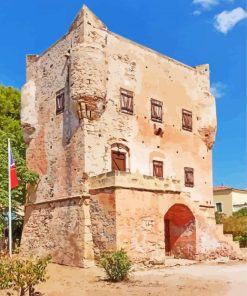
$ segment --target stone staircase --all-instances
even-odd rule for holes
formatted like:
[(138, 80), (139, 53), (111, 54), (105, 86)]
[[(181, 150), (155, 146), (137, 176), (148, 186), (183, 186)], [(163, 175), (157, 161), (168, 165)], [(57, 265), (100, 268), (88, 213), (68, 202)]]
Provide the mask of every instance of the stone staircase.
[(203, 217), (203, 219), (208, 226), (208, 228), (213, 235), (218, 241), (218, 242), (222, 244), (226, 244), (232, 247), (233, 253), (233, 254), (232, 258), (245, 259), (247, 259), (246, 252), (242, 252), (238, 241), (234, 241), (233, 238), (232, 234), (224, 234), (223, 229), (223, 224), (216, 224), (215, 218), (214, 215), (214, 210), (213, 208), (211, 212), (206, 210), (205, 208), (200, 208), (197, 203), (194, 203), (193, 207), (195, 211), (195, 212), (200, 213)]
[(223, 224), (216, 224), (216, 230), (218, 234), (223, 234), (225, 238), (227, 241), (228, 242), (232, 244), (232, 243), (237, 247), (238, 247), (241, 252), (241, 249), (239, 245), (239, 242), (238, 241), (234, 241), (233, 239), (233, 235), (231, 234), (224, 234), (223, 228)]

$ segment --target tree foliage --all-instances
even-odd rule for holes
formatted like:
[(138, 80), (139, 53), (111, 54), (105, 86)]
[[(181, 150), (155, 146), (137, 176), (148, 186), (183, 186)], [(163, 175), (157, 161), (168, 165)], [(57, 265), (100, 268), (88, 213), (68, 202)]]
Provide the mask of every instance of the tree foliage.
[(26, 187), (27, 184), (34, 184), (38, 178), (37, 174), (27, 169), (25, 162), (25, 151), (26, 149), (22, 134), (20, 119), (20, 113), (21, 103), (19, 90), (10, 87), (0, 86), (0, 237), (1, 235), (5, 220), (3, 215), (6, 215), (8, 204), (8, 142), (8, 138), (10, 139), (12, 151), (17, 169), (17, 173), (19, 181), (19, 186), (12, 190), (12, 201), (13, 211), (18, 213), (18, 208), (25, 203)]
[(247, 216), (247, 207), (246, 207), (244, 208), (243, 208), (238, 211), (233, 213), (234, 216)]

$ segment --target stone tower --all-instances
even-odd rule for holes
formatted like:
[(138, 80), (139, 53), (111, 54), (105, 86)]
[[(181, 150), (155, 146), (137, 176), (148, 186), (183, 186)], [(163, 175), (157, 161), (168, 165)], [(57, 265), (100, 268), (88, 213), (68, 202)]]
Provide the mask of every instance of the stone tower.
[(21, 245), (23, 254), (51, 254), (54, 262), (70, 265), (85, 266), (97, 259), (106, 251), (124, 248), (136, 262), (164, 262), (166, 254), (181, 258), (201, 259), (238, 254), (238, 248), (215, 225), (212, 192), (212, 149), (215, 138), (216, 126), (215, 101), (210, 92), (209, 73), (208, 65), (192, 67), (186, 65), (110, 32), (106, 27), (88, 8), (84, 6), (65, 35), (42, 54), (27, 56), (27, 81), (22, 90), (22, 126), (27, 147), (27, 166), (39, 174), (39, 183), (34, 187), (28, 188), (24, 227)]

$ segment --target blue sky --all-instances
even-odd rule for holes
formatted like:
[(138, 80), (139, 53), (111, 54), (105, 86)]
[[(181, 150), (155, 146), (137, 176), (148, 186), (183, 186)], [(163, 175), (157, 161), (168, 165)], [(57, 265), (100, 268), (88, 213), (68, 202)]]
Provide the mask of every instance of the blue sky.
[(211, 70), (211, 83), (213, 91), (216, 95), (218, 123), (217, 138), (213, 153), (214, 185), (226, 185), (241, 188), (247, 188), (247, 97), (246, 83), (247, 61), (246, 55), (247, 47), (247, 5), (246, 0), (174, 0), (170, 1), (158, 0), (90, 0), (86, 1), (78, 0), (44, 0), (40, 1), (28, 0), (1, 0), (0, 7), (0, 18), (1, 22), (0, 31), (1, 40), (0, 49), (0, 83), (21, 88), (25, 81), (25, 57), (26, 53), (39, 54), (64, 34), (82, 5), (86, 4), (107, 26), (110, 30), (192, 66), (209, 62)]

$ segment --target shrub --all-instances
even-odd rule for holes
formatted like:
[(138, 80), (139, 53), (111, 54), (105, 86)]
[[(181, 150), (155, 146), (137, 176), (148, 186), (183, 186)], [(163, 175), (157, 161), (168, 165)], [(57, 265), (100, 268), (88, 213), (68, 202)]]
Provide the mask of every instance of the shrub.
[(126, 279), (131, 271), (132, 265), (132, 263), (127, 254), (123, 249), (122, 249), (113, 253), (104, 255), (101, 260), (100, 262), (102, 267), (104, 268), (107, 275), (110, 281), (117, 282)]
[(29, 296), (35, 295), (34, 287), (38, 284), (47, 280), (46, 272), (46, 268), (50, 260), (50, 256), (45, 257), (36, 259), (31, 258), (29, 259), (9, 258), (5, 257), (0, 259), (0, 289), (7, 289), (12, 288), (20, 293), (19, 296), (25, 296), (27, 291)]
[(224, 223), (224, 218), (225, 220), (226, 216), (224, 213), (215, 212), (215, 214), (216, 224), (220, 224)]

